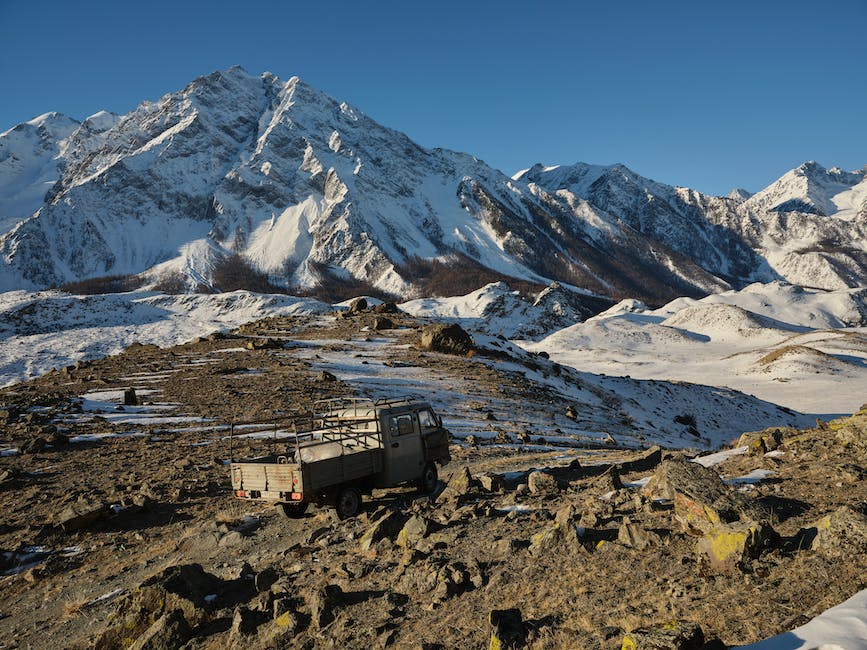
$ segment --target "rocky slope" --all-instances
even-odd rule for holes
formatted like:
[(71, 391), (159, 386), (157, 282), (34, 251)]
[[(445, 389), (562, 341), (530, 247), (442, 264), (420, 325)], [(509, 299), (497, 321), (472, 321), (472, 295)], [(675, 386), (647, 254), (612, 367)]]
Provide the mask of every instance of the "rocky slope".
[[(751, 198), (717, 198), (648, 181), (621, 166), (544, 169), (537, 166), (512, 180), (469, 155), (437, 149), (429, 150), (293, 77), (286, 83), (267, 73), (258, 78), (236, 67), (199, 78), (180, 91), (143, 104), (126, 116), (99, 113), (80, 124), (53, 113), (0, 134), (0, 289), (38, 288), (107, 275), (144, 273), (152, 282), (181, 273), (188, 288), (215, 284), (213, 271), (228, 259), (243, 259), (278, 285), (304, 287), (352, 278), (384, 291), (412, 298), (419, 286), (417, 259), (446, 261), (453, 276), (464, 276), (463, 293), (492, 280), (515, 277), (540, 285), (553, 279), (613, 298), (632, 296), (657, 304), (679, 295), (700, 295), (775, 277), (835, 286), (863, 280), (863, 172), (848, 174), (812, 169), (808, 184), (788, 178)], [(846, 220), (830, 213), (833, 205), (848, 211)]]
[[(384, 315), (364, 312), (337, 319), (281, 317), (250, 324), (234, 333), (166, 349), (137, 345), (115, 357), (88, 362), (0, 391), (0, 504), (5, 514), (0, 534), (0, 648), (51, 647), (348, 647), (482, 648), (493, 638), (513, 648), (616, 648), (625, 647), (723, 648), (787, 631), (867, 587), (867, 518), (864, 514), (867, 411), (803, 431), (781, 427), (742, 437), (732, 450), (690, 461), (667, 450), (631, 451), (602, 440), (573, 447), (555, 430), (571, 420), (562, 412), (570, 401), (535, 379), (530, 363), (554, 370), (545, 360), (486, 347), (470, 358), (419, 351), (408, 340), (409, 317), (391, 314), (405, 328), (370, 336), (358, 333)], [(360, 517), (340, 522), (323, 510), (292, 521), (281, 520), (273, 508), (240, 502), (229, 494), (223, 424), (236, 420), (266, 420), (283, 410), (309, 408), (313, 393), (326, 397), (371, 387), (383, 358), (406, 387), (416, 366), (450, 429), (491, 434), (457, 441), (437, 493), (427, 497), (407, 488), (373, 492)], [(574, 425), (589, 431), (611, 426), (622, 440), (638, 422), (614, 421), (617, 404), (598, 404), (608, 421), (593, 422), (581, 407)], [(258, 455), (269, 448), (269, 427), (249, 427), (233, 448), (236, 455)], [(379, 337), (398, 339), (384, 358), (374, 354)], [(600, 394), (583, 378), (578, 381), (589, 406)], [(340, 373), (339, 355), (355, 379), (345, 382), (321, 367)], [(743, 426), (743, 399), (726, 424)], [(136, 388), (137, 404), (124, 404), (128, 387)], [(542, 414), (536, 423), (515, 432), (514, 425)]]

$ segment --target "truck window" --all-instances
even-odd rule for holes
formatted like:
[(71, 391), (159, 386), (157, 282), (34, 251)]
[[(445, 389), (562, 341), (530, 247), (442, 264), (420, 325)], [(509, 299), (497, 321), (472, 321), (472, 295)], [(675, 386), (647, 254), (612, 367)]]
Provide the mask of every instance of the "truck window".
[(420, 425), (423, 430), (436, 428), (437, 426), (433, 413), (429, 410), (422, 410), (418, 412), (419, 421)]
[(389, 422), (390, 433), (393, 435), (404, 435), (414, 433), (413, 418), (412, 414), (402, 414), (404, 415), (391, 416)]

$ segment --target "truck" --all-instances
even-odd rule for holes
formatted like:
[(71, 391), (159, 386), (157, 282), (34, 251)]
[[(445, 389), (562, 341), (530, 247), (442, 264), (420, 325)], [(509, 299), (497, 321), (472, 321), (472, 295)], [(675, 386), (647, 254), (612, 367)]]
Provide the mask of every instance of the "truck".
[(387, 399), (338, 398), (318, 402), (313, 414), (306, 418), (292, 420), (292, 433), (284, 447), (265, 456), (236, 462), (231, 456), (229, 469), (233, 494), (236, 498), (274, 503), (289, 519), (302, 516), (310, 504), (332, 507), (341, 520), (355, 516), (362, 507), (362, 494), (370, 494), (374, 488), (386, 488), (414, 483), (421, 491), (432, 493), (438, 485), (438, 467), (448, 463), (450, 434), (429, 403), (411, 398)]

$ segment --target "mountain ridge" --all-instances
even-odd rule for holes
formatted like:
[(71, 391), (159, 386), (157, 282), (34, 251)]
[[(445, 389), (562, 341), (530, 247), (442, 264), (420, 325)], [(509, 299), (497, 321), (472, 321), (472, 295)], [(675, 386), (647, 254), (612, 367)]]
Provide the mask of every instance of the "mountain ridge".
[[(820, 279), (831, 288), (858, 285), (867, 275), (865, 212), (860, 205), (859, 172), (824, 171), (838, 181), (815, 187), (849, 187), (846, 223), (819, 224), (820, 214), (765, 209), (762, 191), (750, 197), (722, 198), (654, 182), (621, 165), (534, 166), (510, 178), (467, 153), (421, 147), (404, 134), (382, 126), (361, 112), (294, 77), (284, 83), (268, 72), (257, 77), (235, 67), (206, 75), (123, 116), (97, 112), (54, 143), (50, 160), (31, 154), (33, 165), (58, 173), (42, 202), (27, 215), (0, 213), (0, 289), (39, 288), (107, 275), (142, 274), (151, 283), (172, 273), (183, 277), (188, 288), (213, 285), (214, 269), (236, 254), (275, 285), (312, 290), (328, 275), (339, 281), (364, 281), (378, 290), (408, 298), (419, 292), (418, 281), (404, 272), (414, 259), (447, 261), (466, 273), (490, 270), (478, 283), (509, 276), (543, 286), (554, 280), (614, 299), (630, 296), (659, 304), (678, 295), (701, 296), (758, 281)], [(817, 250), (786, 250), (775, 258), (768, 254), (773, 244), (786, 239), (788, 226), (778, 216), (795, 223), (801, 241)], [(0, 195), (0, 206), (23, 187), (32, 197), (51, 180), (46, 172), (39, 185), (12, 182)], [(0, 173), (8, 178), (8, 136), (17, 126), (0, 136)], [(830, 198), (814, 191), (809, 201), (827, 211)], [(778, 199), (800, 190), (796, 182), (776, 190)], [(856, 243), (836, 247), (833, 241)]]

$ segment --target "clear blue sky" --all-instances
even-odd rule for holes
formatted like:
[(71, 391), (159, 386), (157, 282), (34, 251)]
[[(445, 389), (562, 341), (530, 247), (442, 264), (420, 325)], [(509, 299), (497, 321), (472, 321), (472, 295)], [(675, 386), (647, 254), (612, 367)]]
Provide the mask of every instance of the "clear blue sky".
[(867, 0), (808, 1), (784, 0), (570, 2), (532, 1), (279, 1), (76, 2), (0, 0), (0, 131), (52, 109), (81, 119), (103, 108), (121, 113), (183, 86), (197, 76), (237, 64), (256, 74), (269, 70), (285, 80), (294, 74), (428, 147), (440, 146), (468, 152), (509, 174), (537, 162), (550, 164), (623, 162), (645, 176), (718, 194), (740, 185), (754, 192), (808, 158), (854, 170), (867, 162)]

